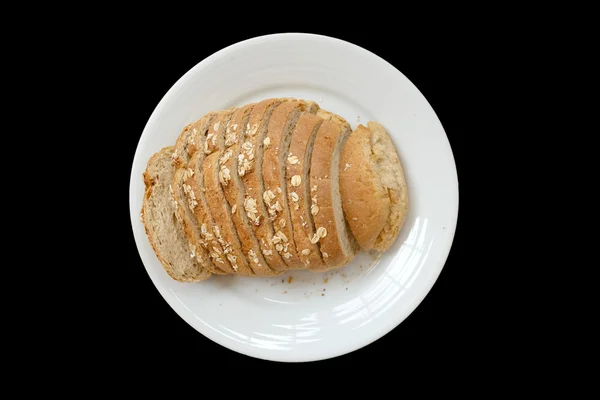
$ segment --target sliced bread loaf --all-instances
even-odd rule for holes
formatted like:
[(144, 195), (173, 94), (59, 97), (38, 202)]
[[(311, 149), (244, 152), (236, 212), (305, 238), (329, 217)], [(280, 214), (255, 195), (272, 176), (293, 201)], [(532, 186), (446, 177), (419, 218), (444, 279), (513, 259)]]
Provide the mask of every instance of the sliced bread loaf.
[[(241, 245), (242, 251), (246, 256), (250, 267), (255, 275), (265, 276), (277, 274), (270, 268), (263, 255), (253, 229), (249, 222), (245, 211), (244, 200), (244, 188), (238, 172), (244, 168), (246, 157), (253, 158), (253, 149), (245, 142), (249, 116), (255, 104), (249, 104), (237, 109), (228, 124), (225, 137), (225, 150), (219, 153), (218, 161), (219, 179), (224, 196), (230, 208), (230, 214)], [(237, 167), (241, 157), (241, 168)]]
[(310, 241), (315, 233), (314, 223), (311, 212), (319, 212), (316, 206), (311, 209), (311, 197), (309, 173), (314, 142), (317, 131), (323, 121), (321, 117), (306, 113), (300, 116), (292, 135), (289, 150), (291, 155), (286, 164), (287, 177), (302, 176), (302, 181), (299, 187), (293, 185), (290, 179), (286, 180), (288, 195), (288, 201), (292, 224), (294, 241), (296, 245), (299, 258), (305, 266), (317, 269), (325, 268), (318, 245)]
[(366, 127), (360, 124), (350, 136), (342, 151), (340, 167), (340, 190), (344, 201), (343, 208), (351, 231), (362, 249), (384, 251), (392, 245), (404, 223), (408, 210), (407, 188), (402, 166), (394, 145), (383, 126), (371, 120)]
[(348, 227), (343, 211), (339, 187), (339, 169), (340, 153), (350, 132), (350, 127), (328, 119), (322, 123), (317, 132), (312, 154), (310, 171), (311, 205), (316, 231), (310, 242), (318, 243), (324, 262), (328, 268), (340, 267), (351, 261), (358, 250), (358, 246)]
[(198, 260), (191, 247), (182, 225), (178, 218), (177, 204), (172, 195), (172, 184), (175, 171), (175, 166), (172, 162), (174, 151), (173, 147), (167, 147), (152, 156), (148, 162), (147, 167), (143, 175), (145, 186), (145, 192), (142, 210), (142, 218), (149, 241), (164, 269), (174, 279), (181, 282), (195, 282), (207, 279), (211, 274)]
[(269, 223), (267, 210), (262, 199), (264, 195), (262, 176), (262, 160), (265, 142), (265, 133), (274, 108), (282, 103), (283, 99), (271, 98), (257, 103), (250, 114), (247, 129), (246, 138), (243, 146), (248, 149), (238, 155), (238, 173), (242, 180), (244, 191), (244, 206), (241, 211), (245, 212), (260, 245), (261, 251), (269, 266), (276, 271), (286, 270), (286, 265), (282, 258), (275, 248), (276, 244), (271, 239), (273, 235), (273, 225)]

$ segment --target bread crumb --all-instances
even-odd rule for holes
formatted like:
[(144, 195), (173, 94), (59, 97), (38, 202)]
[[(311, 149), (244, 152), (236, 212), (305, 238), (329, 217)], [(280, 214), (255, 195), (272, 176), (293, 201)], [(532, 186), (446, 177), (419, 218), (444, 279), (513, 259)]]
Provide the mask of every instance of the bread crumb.
[(288, 279), (288, 283), (291, 283), (293, 280), (293, 276), (290, 276)]
[(346, 163), (344, 169), (345, 172), (347, 169), (351, 167), (351, 164)]
[(218, 131), (220, 126), (220, 121), (216, 122), (213, 126), (213, 130), (215, 131)]
[(328, 282), (328, 277), (327, 276), (323, 278), (325, 279), (323, 280), (324, 284), (327, 284)]

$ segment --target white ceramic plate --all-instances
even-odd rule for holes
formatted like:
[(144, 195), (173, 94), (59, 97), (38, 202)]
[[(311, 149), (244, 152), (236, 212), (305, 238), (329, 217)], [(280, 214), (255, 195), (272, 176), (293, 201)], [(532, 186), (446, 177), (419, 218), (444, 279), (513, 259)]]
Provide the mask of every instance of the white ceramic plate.
[[(401, 323), (426, 296), (443, 267), (453, 240), (458, 210), (458, 183), (453, 155), (443, 128), (434, 111), (420, 92), (402, 73), (381, 58), (355, 45), (334, 38), (305, 34), (279, 34), (259, 37), (238, 43), (219, 51), (198, 64), (176, 82), (157, 106), (146, 125), (139, 142), (132, 167), (130, 189), (130, 214), (137, 247), (149, 275), (163, 297), (181, 317), (203, 335), (230, 349), (257, 358), (281, 361), (308, 361), (330, 358), (356, 350), (380, 338)], [(143, 196), (142, 173), (150, 156), (165, 146), (172, 145), (183, 127), (209, 111), (260, 100), (271, 96), (305, 98), (317, 101), (321, 107), (345, 117), (355, 129), (358, 122), (378, 121), (387, 128), (399, 152), (405, 171), (409, 192), (409, 214), (399, 237), (391, 249), (378, 258), (363, 252), (350, 265), (338, 271), (318, 274), (306, 271), (296, 271), (274, 278), (214, 277), (196, 284), (182, 284), (174, 281), (165, 273), (150, 246), (139, 217)]]

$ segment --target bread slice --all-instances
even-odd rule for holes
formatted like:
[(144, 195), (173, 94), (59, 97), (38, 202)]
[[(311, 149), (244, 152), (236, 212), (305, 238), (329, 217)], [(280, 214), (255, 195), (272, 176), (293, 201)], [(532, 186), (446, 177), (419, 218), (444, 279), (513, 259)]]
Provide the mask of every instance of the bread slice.
[(274, 235), (271, 240), (275, 242), (276, 250), (282, 255), (288, 269), (304, 267), (297, 254), (287, 196), (287, 180), (291, 183), (292, 187), (300, 187), (302, 182), (302, 175), (286, 176), (286, 166), (292, 159), (289, 148), (293, 130), (301, 114), (305, 112), (314, 114), (318, 109), (317, 104), (311, 101), (297, 100), (292, 100), (283, 103), (276, 107), (270, 119), (264, 140), (269, 144), (264, 146), (262, 164), (262, 172), (264, 192), (263, 199), (269, 214), (269, 223), (273, 224)]
[(319, 269), (325, 268), (318, 245), (310, 242), (315, 233), (314, 223), (311, 212), (311, 197), (309, 173), (311, 164), (311, 159), (316, 133), (324, 119), (315, 115), (306, 113), (301, 115), (292, 134), (289, 150), (290, 158), (286, 164), (286, 173), (288, 178), (297, 175), (302, 176), (302, 181), (299, 187), (293, 186), (290, 179), (287, 180), (288, 201), (293, 230), (293, 236), (301, 262), (307, 267)]
[(142, 219), (150, 244), (166, 272), (175, 280), (182, 282), (195, 282), (204, 280), (210, 277), (211, 273), (202, 265), (191, 247), (182, 225), (178, 218), (177, 205), (172, 196), (172, 185), (175, 166), (172, 162), (174, 151), (173, 147), (166, 147), (152, 156), (148, 162), (147, 167), (143, 175), (145, 186), (145, 192), (142, 210)]
[(351, 230), (361, 248), (367, 250), (385, 251), (391, 246), (397, 237), (404, 223), (408, 210), (408, 193), (402, 165), (392, 141), (384, 127), (372, 121), (365, 126), (361, 125), (351, 134), (342, 151), (340, 167), (340, 191), (344, 201), (343, 208)]
[(327, 120), (322, 123), (317, 132), (311, 159), (310, 177), (311, 195), (311, 207), (316, 231), (310, 242), (318, 243), (324, 262), (329, 269), (343, 266), (352, 260), (358, 250), (358, 246), (348, 227), (343, 211), (339, 187), (339, 169), (340, 153), (351, 131), (349, 125), (340, 124), (331, 120)]
[(186, 126), (180, 134), (176, 142), (173, 156), (173, 160), (178, 168), (187, 167), (190, 156), (194, 154), (197, 150), (204, 148), (204, 141), (212, 122), (218, 114), (212, 110), (197, 121)]
[(177, 169), (174, 175), (172, 186), (173, 194), (173, 198), (177, 204), (177, 208), (178, 218), (181, 222), (184, 229), (184, 232), (190, 243), (191, 253), (196, 255), (198, 261), (206, 267), (212, 274), (225, 274), (225, 271), (214, 264), (209, 255), (207, 247), (203, 246), (201, 232), (194, 213), (194, 208), (198, 206), (198, 201), (190, 196), (186, 196), (190, 189), (184, 184), (188, 177), (195, 172), (187, 167)]
[(253, 229), (260, 246), (262, 254), (270, 267), (276, 271), (286, 270), (286, 265), (281, 256), (276, 250), (275, 245), (271, 239), (273, 235), (273, 225), (269, 223), (267, 210), (262, 200), (264, 191), (262, 177), (262, 163), (264, 140), (269, 121), (275, 107), (282, 103), (285, 99), (270, 98), (257, 103), (250, 114), (247, 126), (246, 140), (243, 145), (249, 150), (244, 151), (244, 157), (238, 160), (243, 169), (238, 170), (244, 188), (244, 206), (242, 210), (246, 215)]
[(202, 149), (207, 129), (217, 113), (211, 112), (192, 124), (188, 125), (180, 135), (176, 143), (174, 151), (174, 163), (179, 166), (174, 176), (173, 186), (174, 198), (178, 205), (178, 210), (184, 229), (186, 235), (190, 241), (193, 252), (206, 261), (205, 262), (207, 269), (214, 274), (225, 274), (227, 270), (219, 268), (223, 263), (217, 263), (211, 259), (209, 250), (206, 241), (202, 239), (201, 228), (195, 215), (194, 210), (199, 204), (198, 199), (194, 196), (190, 196), (191, 188), (186, 184), (186, 180), (194, 174), (194, 171), (188, 167), (189, 158), (189, 154), (193, 154), (198, 148)]
[[(185, 184), (185, 193), (196, 206), (193, 208), (202, 239), (201, 244), (209, 253), (214, 265), (226, 273), (235, 274), (237, 266), (233, 267), (227, 256), (229, 252), (226, 248), (227, 243), (222, 236), (220, 228), (224, 221), (213, 217), (205, 192), (205, 188), (203, 168), (206, 155), (206, 151), (224, 146), (223, 132), (232, 114), (234, 109), (217, 111), (207, 130), (201, 130), (202, 135), (198, 136), (197, 142), (200, 150), (193, 153), (189, 161), (189, 169), (191, 170), (186, 177)], [(215, 142), (210, 147), (205, 144), (211, 133), (210, 140)], [(223, 127), (223, 131), (221, 129), (221, 124)]]
[[(228, 124), (225, 136), (225, 150), (219, 153), (218, 161), (219, 179), (224, 196), (230, 208), (230, 214), (241, 245), (242, 251), (246, 255), (250, 267), (255, 275), (264, 276), (276, 275), (275, 271), (269, 267), (262, 253), (257, 239), (246, 215), (244, 204), (244, 189), (239, 174), (240, 169), (245, 174), (244, 165), (248, 165), (249, 158), (254, 156), (253, 148), (245, 141), (248, 128), (248, 121), (254, 104), (249, 104), (236, 110)], [(241, 162), (238, 169), (238, 163), (241, 159)]]
[(197, 203), (193, 210), (195, 217), (200, 228), (200, 232), (201, 238), (200, 242), (201, 246), (205, 248), (211, 257), (213, 264), (226, 273), (235, 274), (236, 272), (224, 253), (224, 246), (226, 243), (221, 236), (219, 227), (215, 222), (210, 211), (205, 195), (203, 169), (203, 164), (205, 156), (203, 151), (196, 151), (189, 161), (189, 168), (194, 174), (188, 173), (185, 183), (185, 191), (187, 196)]
[(232, 220), (231, 211), (220, 186), (219, 177), (221, 173), (218, 168), (218, 161), (219, 153), (215, 152), (207, 156), (204, 161), (203, 170), (205, 189), (205, 194), (210, 211), (218, 227), (218, 231), (224, 242), (223, 247), (224, 253), (234, 269), (239, 275), (250, 276), (256, 275), (250, 267), (247, 259), (244, 253), (234, 224)]

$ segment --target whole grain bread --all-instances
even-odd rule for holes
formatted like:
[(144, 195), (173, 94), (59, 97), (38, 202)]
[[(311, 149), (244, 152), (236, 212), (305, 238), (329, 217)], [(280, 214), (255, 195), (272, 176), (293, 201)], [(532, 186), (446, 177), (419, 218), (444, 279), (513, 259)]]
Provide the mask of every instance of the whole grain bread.
[(372, 250), (385, 251), (394, 243), (404, 223), (408, 210), (408, 200), (407, 187), (402, 166), (394, 145), (385, 128), (376, 122), (370, 121), (367, 126), (359, 125), (349, 138), (342, 152), (340, 167), (340, 191), (344, 201), (343, 208), (351, 230), (362, 250)]
[(173, 147), (166, 147), (153, 155), (149, 160), (143, 176), (145, 187), (145, 191), (141, 215), (148, 239), (157, 257), (167, 274), (175, 280), (182, 282), (198, 282), (208, 278), (212, 275), (194, 251), (185, 233), (177, 211), (177, 203), (174, 199), (172, 184), (176, 166), (172, 163), (174, 151)]

